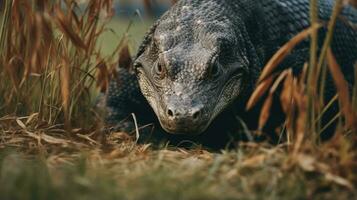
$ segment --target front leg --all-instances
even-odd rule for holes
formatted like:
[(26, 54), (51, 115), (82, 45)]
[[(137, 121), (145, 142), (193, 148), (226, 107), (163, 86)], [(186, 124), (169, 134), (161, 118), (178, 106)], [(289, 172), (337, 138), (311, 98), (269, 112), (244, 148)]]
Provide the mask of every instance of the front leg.
[(137, 79), (134, 73), (130, 72), (128, 69), (120, 68), (119, 67), (117, 75), (114, 79), (111, 80), (105, 102), (106, 112), (107, 110), (106, 120), (107, 124), (113, 126), (115, 131), (133, 132), (135, 128), (134, 120), (132, 119), (131, 114), (134, 113), (137, 119), (138, 125), (140, 127), (149, 123), (150, 119), (149, 119), (152, 115), (148, 104), (145, 99), (141, 93)]

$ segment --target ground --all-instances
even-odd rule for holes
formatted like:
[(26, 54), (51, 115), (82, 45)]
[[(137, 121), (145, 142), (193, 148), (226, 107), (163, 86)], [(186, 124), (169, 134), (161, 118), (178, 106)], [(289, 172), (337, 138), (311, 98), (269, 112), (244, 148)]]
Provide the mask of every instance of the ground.
[(1, 177), (0, 182), (0, 199), (353, 199), (357, 196), (353, 186), (348, 180), (332, 174), (334, 166), (313, 156), (308, 154), (300, 154), (296, 160), (292, 160), (287, 145), (272, 146), (266, 144), (246, 143), (235, 149), (212, 152), (199, 148), (187, 150), (175, 147), (164, 146), (159, 149), (150, 148), (150, 144), (138, 145), (128, 139), (124, 133), (113, 133), (105, 139), (93, 136), (86, 138), (77, 133), (73, 133), (71, 140), (57, 134), (31, 134), (30, 130), (25, 131), (21, 126), (17, 132), (2, 138), (0, 160)]

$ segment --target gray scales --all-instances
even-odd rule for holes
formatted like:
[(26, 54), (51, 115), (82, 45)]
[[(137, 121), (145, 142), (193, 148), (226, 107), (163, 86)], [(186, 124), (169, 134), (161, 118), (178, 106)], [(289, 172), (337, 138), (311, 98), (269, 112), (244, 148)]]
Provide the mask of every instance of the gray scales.
[[(224, 144), (241, 130), (243, 121), (250, 128), (255, 128), (260, 107), (247, 113), (244, 108), (247, 101), (255, 86), (263, 67), (277, 50), (294, 36), (309, 26), (309, 0), (180, 0), (154, 24), (147, 34), (139, 49), (135, 59), (134, 69), (119, 68), (117, 79), (111, 81), (105, 102), (108, 113), (107, 122), (120, 130), (132, 131), (134, 127), (132, 120), (125, 120), (134, 112), (140, 125), (151, 123), (160, 124), (169, 139), (178, 141), (187, 139), (204, 143), (215, 146)], [(355, 27), (349, 25), (345, 20), (353, 24), (357, 23), (357, 10), (350, 6), (345, 6), (341, 15), (346, 20), (338, 19), (332, 45), (332, 49), (348, 82), (354, 84), (353, 67), (357, 59), (357, 32)], [(292, 67), (295, 74), (299, 72), (309, 56), (309, 41), (307, 40), (297, 46), (283, 62), (279, 68)], [(319, 18), (323, 21), (329, 21), (335, 1), (330, 0), (319, 0)], [(334, 85), (329, 77), (327, 82), (325, 98), (331, 98), (335, 93)], [(277, 114), (268, 124), (267, 129), (274, 127), (282, 120)], [(322, 28), (319, 33), (319, 39), (321, 44), (326, 34), (326, 28)], [(330, 109), (330, 114), (336, 112), (337, 105)], [(274, 113), (278, 113), (280, 106), (274, 106)]]

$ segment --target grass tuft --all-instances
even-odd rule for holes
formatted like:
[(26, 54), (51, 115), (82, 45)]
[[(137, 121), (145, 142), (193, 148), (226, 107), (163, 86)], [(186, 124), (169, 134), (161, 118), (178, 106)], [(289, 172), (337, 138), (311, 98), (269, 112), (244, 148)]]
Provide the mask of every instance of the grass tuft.
[[(95, 119), (91, 108), (96, 94), (94, 91), (96, 83), (95, 74), (98, 72), (109, 71), (116, 63), (117, 52), (110, 56), (103, 56), (98, 44), (98, 39), (105, 31), (104, 29), (112, 15), (112, 1), (104, 0), (91, 2), (83, 8), (74, 1), (33, 1), (12, 1), (5, 1), (6, 8), (3, 17), (1, 40), (0, 77), (2, 81), (0, 91), (3, 95), (0, 99), (1, 104), (0, 115), (25, 116), (37, 112), (39, 120), (52, 125), (63, 123), (67, 125), (86, 126), (82, 122), (89, 123)], [(108, 80), (99, 80), (106, 83)]]

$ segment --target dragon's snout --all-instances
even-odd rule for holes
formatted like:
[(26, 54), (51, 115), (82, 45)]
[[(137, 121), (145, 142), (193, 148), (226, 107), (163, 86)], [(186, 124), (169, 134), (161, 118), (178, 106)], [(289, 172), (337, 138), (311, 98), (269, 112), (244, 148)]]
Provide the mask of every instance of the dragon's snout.
[(169, 120), (174, 121), (181, 121), (186, 120), (194, 123), (195, 122), (199, 121), (202, 113), (203, 111), (203, 106), (197, 106), (193, 108), (187, 109), (183, 109), (173, 107), (175, 106), (170, 106), (168, 107), (167, 108), (166, 113)]
[(166, 108), (161, 117), (159, 116), (162, 127), (168, 132), (174, 134), (199, 134), (203, 132), (207, 127), (209, 123), (205, 116), (204, 108), (204, 104), (197, 104), (193, 105), (191, 104), (187, 105), (181, 101), (174, 101), (170, 102), (167, 102)]

